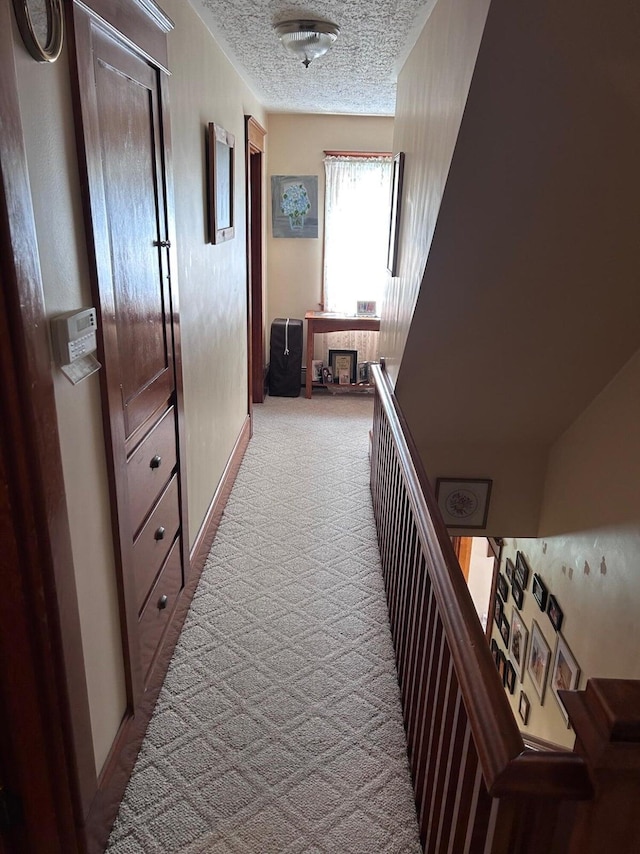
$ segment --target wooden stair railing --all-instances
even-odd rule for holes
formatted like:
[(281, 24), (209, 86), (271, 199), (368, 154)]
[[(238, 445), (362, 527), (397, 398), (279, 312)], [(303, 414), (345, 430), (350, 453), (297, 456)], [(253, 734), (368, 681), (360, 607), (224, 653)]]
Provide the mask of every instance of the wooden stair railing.
[[(453, 854), (561, 854), (603, 851), (577, 826), (587, 827), (595, 805), (601, 800), (604, 771), (598, 778), (589, 751), (602, 754), (602, 739), (585, 733), (586, 746), (573, 752), (565, 750), (532, 750), (524, 745), (422, 464), (383, 367), (373, 367), (376, 390), (371, 458), (371, 489), (396, 660), (421, 841), (424, 851)], [(586, 691), (573, 693), (568, 705), (580, 744), (579, 711), (585, 721), (605, 719), (612, 733), (617, 730), (612, 720), (625, 719), (624, 736), (625, 757), (638, 778), (640, 716), (629, 709), (640, 709), (632, 682), (614, 712), (600, 695), (594, 700), (591, 680)], [(640, 851), (640, 847), (616, 850)]]

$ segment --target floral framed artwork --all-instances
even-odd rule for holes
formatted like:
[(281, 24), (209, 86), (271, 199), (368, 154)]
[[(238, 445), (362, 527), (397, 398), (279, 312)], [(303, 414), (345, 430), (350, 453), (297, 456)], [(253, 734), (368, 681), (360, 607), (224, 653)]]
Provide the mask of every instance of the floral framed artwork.
[(516, 672), (522, 682), (524, 672), (529, 632), (518, 610), (514, 607), (512, 610), (509, 653)]
[(400, 229), (400, 219), (405, 152), (400, 151), (393, 159), (391, 190), (391, 202), (389, 235), (387, 269), (392, 276), (398, 276), (398, 245)]
[(272, 175), (271, 180), (272, 202), (272, 232), (274, 238), (318, 238), (318, 175), (294, 176)]
[(492, 480), (473, 478), (468, 479), (445, 477), (436, 479), (436, 498), (445, 523), (448, 528), (482, 529), (486, 528), (492, 484)]
[(558, 634), (551, 672), (551, 690), (559, 705), (562, 714), (567, 724), (569, 724), (569, 718), (563, 702), (558, 692), (564, 690), (571, 691), (577, 689), (580, 675), (580, 669), (577, 662), (562, 635)]
[(207, 131), (208, 175), (208, 220), (209, 242), (215, 244), (227, 241), (234, 237), (234, 159), (235, 137), (216, 123), (209, 123)]
[(538, 625), (534, 620), (532, 625), (531, 640), (527, 662), (527, 670), (542, 705), (544, 698), (551, 655), (551, 651)]

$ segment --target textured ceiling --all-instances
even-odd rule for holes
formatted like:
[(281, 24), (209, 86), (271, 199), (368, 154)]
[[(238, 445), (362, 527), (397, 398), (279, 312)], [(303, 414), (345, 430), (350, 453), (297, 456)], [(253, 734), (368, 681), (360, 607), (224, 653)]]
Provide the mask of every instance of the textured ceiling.
[[(334, 113), (393, 115), (395, 108), (396, 77), (437, 0), (302, 0), (189, 0), (220, 46), (265, 108), (272, 112)], [(335, 46), (323, 57), (316, 60), (307, 69), (282, 46), (273, 28), (275, 23), (298, 18), (329, 21), (338, 25), (341, 31)]]

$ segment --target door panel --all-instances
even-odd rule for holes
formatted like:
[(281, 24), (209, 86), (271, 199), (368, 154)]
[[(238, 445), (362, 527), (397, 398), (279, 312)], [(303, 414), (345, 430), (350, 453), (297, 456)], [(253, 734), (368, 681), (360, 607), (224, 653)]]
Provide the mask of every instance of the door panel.
[(129, 54), (105, 36), (94, 40), (95, 78), (105, 204), (109, 235), (117, 346), (122, 367), (121, 388), (126, 438), (169, 398), (174, 388), (170, 330), (165, 320), (168, 295), (162, 268), (160, 243), (166, 234), (163, 193), (162, 163), (158, 153), (161, 137), (158, 113), (157, 72), (143, 61)]

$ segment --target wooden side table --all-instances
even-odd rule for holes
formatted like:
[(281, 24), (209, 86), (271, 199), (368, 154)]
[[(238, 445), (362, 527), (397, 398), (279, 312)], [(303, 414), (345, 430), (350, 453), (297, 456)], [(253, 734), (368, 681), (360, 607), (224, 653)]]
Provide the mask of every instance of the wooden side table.
[(304, 315), (307, 322), (306, 382), (306, 398), (310, 399), (312, 395), (312, 367), (314, 348), (314, 334), (319, 333), (356, 330), (354, 331), (380, 331), (380, 318), (341, 314), (328, 312), (309, 311)]

